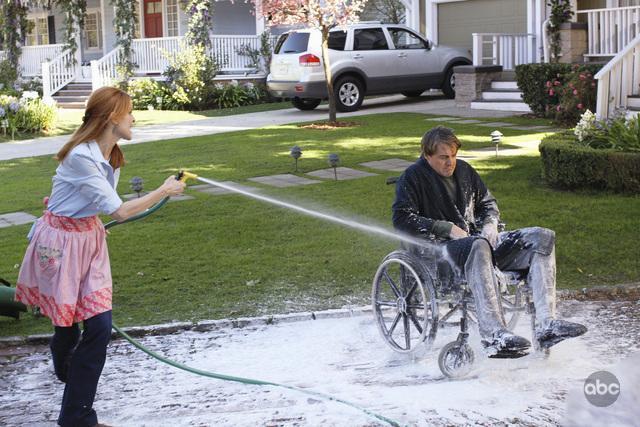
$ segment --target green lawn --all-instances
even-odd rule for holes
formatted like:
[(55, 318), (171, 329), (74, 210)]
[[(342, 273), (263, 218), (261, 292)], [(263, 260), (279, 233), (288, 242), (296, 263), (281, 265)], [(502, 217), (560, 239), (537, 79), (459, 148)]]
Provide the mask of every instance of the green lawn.
[[(177, 320), (197, 320), (321, 309), (368, 302), (371, 279), (381, 259), (399, 244), (375, 235), (366, 234), (237, 195), (212, 196), (188, 190), (197, 199), (168, 205), (147, 220), (115, 227), (108, 238), (114, 282), (114, 320), (121, 325), (152, 324)], [(436, 122), (425, 122), (426, 115), (402, 113), (351, 118), (359, 127), (319, 131), (288, 125), (249, 131), (125, 146), (124, 150), (129, 163), (123, 170), (119, 191), (127, 194), (129, 179), (135, 175), (143, 177), (149, 188), (158, 184), (169, 174), (181, 168), (215, 180), (231, 180), (260, 188), (262, 194), (367, 223), (389, 227), (393, 188), (384, 184), (393, 171), (368, 178), (278, 189), (247, 182), (248, 177), (294, 172), (288, 149), (297, 144), (304, 150), (299, 163), (300, 173), (327, 167), (326, 157), (331, 152), (339, 153), (343, 166), (364, 169), (358, 163), (395, 157), (412, 160), (418, 157), (420, 136)], [(524, 156), (472, 161), (498, 200), (503, 218), (509, 228), (537, 225), (553, 228), (557, 232), (558, 287), (571, 288), (636, 281), (640, 279), (637, 257), (637, 213), (640, 208), (640, 198), (602, 193), (571, 193), (547, 189), (540, 180), (540, 164), (535, 148), (542, 135), (503, 128), (505, 146), (528, 146)], [(37, 215), (42, 210), (40, 199), (48, 193), (55, 163), (49, 156), (0, 162), (3, 185), (0, 191), (0, 212), (26, 211)], [(27, 242), (25, 238), (29, 225), (0, 229), (0, 276), (14, 283)], [(21, 321), (0, 318), (0, 336), (50, 331), (49, 321), (25, 315)], [(451, 124), (463, 141), (463, 150), (491, 147), (486, 127)], [(526, 119), (513, 119), (521, 124), (532, 123)]]
[[(276, 102), (232, 108), (208, 110), (202, 111), (189, 111), (137, 110), (132, 113), (136, 119), (136, 126), (142, 126), (154, 124), (163, 124), (214, 117), (275, 110), (287, 108), (292, 108), (291, 102)], [(58, 114), (55, 129), (47, 133), (38, 136), (53, 136), (73, 133), (80, 125), (84, 113), (84, 109), (58, 109)], [(31, 139), (35, 136), (31, 134), (16, 134), (15, 140)], [(0, 143), (10, 141), (10, 137), (7, 137), (0, 134)]]

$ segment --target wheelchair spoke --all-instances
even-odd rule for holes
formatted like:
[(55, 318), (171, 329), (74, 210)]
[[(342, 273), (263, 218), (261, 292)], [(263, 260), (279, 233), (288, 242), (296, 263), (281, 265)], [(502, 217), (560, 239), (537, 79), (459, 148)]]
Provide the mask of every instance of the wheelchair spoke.
[(415, 316), (413, 312), (409, 311), (409, 316), (412, 322), (420, 334), (422, 334), (423, 331), (421, 326)]
[(408, 350), (411, 346), (410, 339), (410, 326), (408, 317), (406, 313), (403, 313), (402, 316), (403, 316), (403, 320), (405, 335), (405, 341), (406, 347)]
[(384, 301), (376, 300), (376, 304), (377, 306), (392, 307), (397, 307), (397, 301)]
[(415, 280), (410, 290), (408, 291), (406, 299), (407, 299), (408, 302), (417, 288), (418, 284)]
[(385, 268), (384, 275), (393, 291), (396, 297), (400, 297), (401, 295), (400, 291), (398, 290), (397, 286), (393, 280), (389, 275), (387, 270)]
[(399, 321), (401, 314), (397, 312), (396, 316), (393, 321), (391, 326), (388, 331), (390, 336), (393, 332)]

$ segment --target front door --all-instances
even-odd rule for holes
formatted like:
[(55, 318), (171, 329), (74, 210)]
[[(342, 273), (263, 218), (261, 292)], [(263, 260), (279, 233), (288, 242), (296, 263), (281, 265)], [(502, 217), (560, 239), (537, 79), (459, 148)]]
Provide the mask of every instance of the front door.
[(144, 21), (145, 37), (147, 38), (162, 37), (162, 0), (144, 0)]

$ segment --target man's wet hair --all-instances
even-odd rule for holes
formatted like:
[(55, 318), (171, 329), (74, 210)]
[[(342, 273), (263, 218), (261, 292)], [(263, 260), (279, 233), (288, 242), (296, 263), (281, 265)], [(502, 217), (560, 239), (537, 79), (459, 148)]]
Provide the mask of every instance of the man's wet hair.
[(456, 151), (462, 146), (459, 140), (455, 135), (452, 129), (442, 126), (436, 126), (424, 134), (421, 141), (422, 150), (423, 154), (430, 156), (436, 152), (438, 146), (442, 144), (447, 145), (451, 147), (455, 147)]

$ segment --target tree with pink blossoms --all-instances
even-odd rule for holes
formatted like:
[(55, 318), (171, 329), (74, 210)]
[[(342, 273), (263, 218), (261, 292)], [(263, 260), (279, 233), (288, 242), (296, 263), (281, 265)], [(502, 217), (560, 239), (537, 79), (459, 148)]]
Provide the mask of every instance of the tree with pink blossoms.
[(329, 105), (329, 123), (336, 124), (336, 108), (332, 78), (330, 66), (328, 46), (329, 30), (335, 27), (342, 27), (359, 21), (359, 16), (366, 4), (366, 0), (253, 0), (258, 14), (269, 19), (271, 25), (301, 25), (319, 30), (322, 36), (322, 60), (328, 93)]

